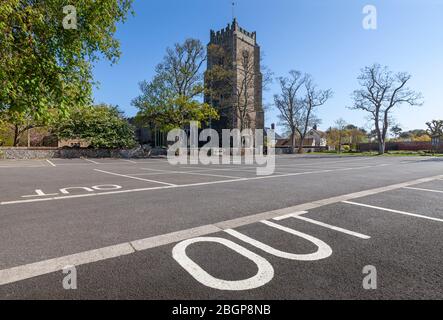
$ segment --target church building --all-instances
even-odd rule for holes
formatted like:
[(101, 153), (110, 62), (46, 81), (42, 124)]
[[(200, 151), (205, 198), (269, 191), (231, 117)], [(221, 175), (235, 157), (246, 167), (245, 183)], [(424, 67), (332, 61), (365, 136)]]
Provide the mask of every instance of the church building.
[(264, 112), (262, 102), (262, 77), (260, 59), (260, 47), (257, 43), (256, 32), (248, 32), (240, 26), (235, 18), (226, 28), (219, 31), (210, 30), (210, 41), (208, 45), (208, 54), (207, 69), (205, 77), (205, 83), (210, 93), (206, 94), (205, 101), (215, 107), (220, 115), (220, 120), (211, 122), (211, 128), (218, 130), (225, 129), (264, 129)]

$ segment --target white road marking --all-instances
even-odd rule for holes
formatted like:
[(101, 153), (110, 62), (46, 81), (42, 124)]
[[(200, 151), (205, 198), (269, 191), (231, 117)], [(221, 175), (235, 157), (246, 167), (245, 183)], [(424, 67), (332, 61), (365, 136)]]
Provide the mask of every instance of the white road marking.
[(381, 207), (364, 204), (355, 202), (347, 201), (343, 201), (343, 203), (364, 207), (389, 212), (396, 213), (409, 216), (425, 219), (439, 222), (443, 222), (443, 219), (440, 219), (422, 215), (407, 212), (403, 211), (395, 210)]
[[(43, 199), (24, 200), (6, 201), (0, 202), (0, 205), (9, 205), (42, 201), (53, 201), (64, 200), (72, 198), (88, 197), (93, 196), (101, 196), (121, 194), (159, 190), (167, 189), (182, 188), (195, 187), (207, 185), (213, 185), (238, 182), (286, 177), (304, 175), (343, 171), (341, 168), (337, 170), (327, 170), (311, 172), (304, 172), (279, 175), (263, 176), (252, 178), (246, 178), (227, 180), (216, 181), (178, 185), (170, 185), (159, 187), (140, 188), (134, 189), (114, 191), (90, 194), (58, 197), (54, 197)], [(378, 193), (378, 189), (384, 191), (396, 189), (415, 184), (418, 184), (435, 180), (441, 177), (439, 174), (438, 178), (434, 177), (421, 179), (416, 180), (391, 186), (374, 189), (367, 191), (355, 193), (361, 197), (362, 195), (375, 194), (372, 192)], [(338, 201), (335, 197), (333, 198), (319, 201), (330, 201), (330, 203), (334, 203), (350, 199), (349, 197), (345, 198), (341, 197)], [(373, 167), (361, 167), (359, 168), (353, 168), (352, 170), (372, 168)], [(137, 179), (136, 177), (130, 176), (125, 176), (128, 178)], [(323, 205), (328, 203), (323, 203), (317, 202)], [(140, 179), (143, 180), (150, 181), (146, 179)], [(351, 198), (354, 198), (353, 193)], [(95, 170), (99, 171), (101, 170), (95, 169)], [(118, 173), (113, 175), (119, 175)]]
[(443, 193), (443, 191), (441, 190), (437, 190), (422, 188), (406, 187), (404, 187), (404, 189), (408, 189), (412, 190), (428, 192), (439, 193)]
[(122, 161), (128, 162), (133, 164), (137, 164), (137, 162), (130, 160), (129, 160), (126, 159)]
[(96, 161), (85, 158), (81, 158), (84, 160), (90, 162), (94, 164), (98, 164), (96, 165), (102, 164)]
[[(173, 258), (193, 277), (199, 282), (204, 285), (211, 288), (220, 290), (233, 291), (248, 290), (260, 287), (271, 281), (274, 276), (274, 270), (271, 264), (266, 259), (243, 247), (233, 242), (223, 238), (207, 237), (203, 237), (201, 238), (195, 238), (183, 241), (177, 244), (173, 249)], [(252, 277), (244, 280), (230, 281), (216, 278), (212, 276), (203, 269), (186, 255), (186, 248), (193, 243), (210, 242), (221, 244), (253, 262), (258, 269), (257, 273)]]
[(131, 242), (132, 247), (134, 247), (136, 251), (141, 251), (177, 242), (191, 238), (193, 238), (215, 233), (222, 231), (223, 230), (213, 225), (207, 225), (199, 227), (170, 233), (162, 235), (134, 241)]
[[(121, 174), (111, 172), (97, 169), (94, 169), (94, 171), (95, 171), (111, 175), (123, 177), (131, 179), (154, 183), (161, 184), (169, 186), (177, 186), (177, 185), (169, 183), (153, 180), (145, 179), (137, 177)], [(126, 191), (128, 191), (127, 189)]]
[(47, 165), (28, 165), (23, 166), (0, 166), (0, 168), (38, 168), (47, 167)]
[(107, 191), (114, 190), (118, 190), (123, 188), (122, 186), (109, 184), (110, 185), (102, 185), (92, 186), (92, 189), (100, 191)]
[(142, 168), (142, 170), (155, 171), (160, 173), (171, 174), (176, 174), (195, 175), (205, 176), (214, 177), (218, 177), (232, 179), (237, 179), (242, 177), (231, 176), (223, 175), (210, 174), (202, 173), (200, 171), (196, 172), (192, 171), (180, 171), (166, 170), (154, 169)]
[(40, 189), (36, 189), (35, 192), (37, 194), (31, 195), (26, 195), (22, 196), (22, 198), (26, 198), (43, 197), (54, 196), (60, 194), (58, 193), (47, 194), (45, 193)]
[(332, 255), (332, 250), (330, 246), (321, 240), (307, 234), (267, 221), (260, 221), (264, 224), (269, 226), (302, 238), (309, 241), (315, 245), (319, 249), (315, 252), (310, 254), (296, 254), (282, 251), (274, 248), (232, 229), (225, 230), (225, 232), (238, 239), (247, 243), (268, 253), (278, 257), (291, 260), (306, 261), (314, 261), (323, 259), (327, 258)]
[(88, 192), (94, 192), (94, 190), (90, 188), (86, 187), (70, 187), (66, 188), (60, 189), (60, 192), (63, 194), (69, 194), (71, 193), (67, 190), (78, 190), (76, 189), (84, 190)]
[[(235, 171), (253, 173), (256, 169), (256, 167), (252, 168), (237, 169), (233, 168), (213, 168), (209, 169), (207, 168), (203, 168), (179, 167), (181, 169), (186, 169), (190, 168), (190, 170), (184, 172), (202, 172), (221, 171)], [(158, 171), (161, 173), (162, 171), (175, 173), (173, 172), (182, 172), (182, 171), (165, 170), (146, 168), (142, 168), (142, 170)]]
[(297, 212), (293, 214), (290, 214), (285, 216), (274, 218), (274, 220), (279, 221), (284, 220), (289, 218), (293, 218), (317, 225), (337, 231), (343, 233), (367, 240), (371, 238), (371, 237), (366, 235), (349, 230), (339, 227), (338, 227), (328, 224), (315, 220), (302, 216), (304, 214), (309, 213), (306, 211), (302, 211), (304, 212)]
[(291, 213), (284, 215), (273, 218), (273, 220), (278, 221), (286, 220), (286, 219), (295, 217), (301, 215), (306, 214), (309, 212), (307, 211), (299, 211), (297, 212)]
[(117, 257), (134, 253), (134, 250), (129, 243), (126, 243), (117, 245), (84, 252), (57, 258), (34, 263), (24, 265), (2, 270), (0, 270), (0, 285), (3, 285), (47, 274), (61, 270), (68, 265), (72, 265), (77, 266)]
[[(47, 260), (2, 270), (0, 270), (0, 284), (6, 284), (15, 282), (58, 271), (67, 265), (80, 265), (103, 260), (131, 253), (135, 250), (140, 251), (177, 242), (185, 239), (212, 234), (219, 231), (247, 225), (261, 221), (264, 219), (272, 219), (278, 217), (285, 217), (290, 213), (308, 210), (324, 206), (320, 201), (316, 201), (288, 208), (275, 210), (243, 217), (194, 228), (179, 231), (166, 234), (124, 243), (111, 247), (93, 250), (59, 258)], [(396, 188), (399, 189), (407, 185), (412, 185), (441, 179), (442, 175), (426, 178), (411, 181), (382, 188), (373, 189), (362, 192), (336, 197), (329, 199), (335, 199), (335, 203), (340, 202), (342, 198), (348, 199), (361, 197), (361, 193), (366, 193), (370, 194), (381, 193), (386, 189), (392, 190)], [(98, 194), (87, 194), (53, 198), (55, 200), (66, 198), (70, 199), (88, 196), (93, 196)], [(47, 199), (34, 199), (21, 201), (19, 203), (42, 201), (47, 201)], [(334, 203), (327, 199), (323, 202)], [(158, 187), (157, 189), (170, 188), (168, 187)], [(114, 254), (109, 254), (111, 250)]]
[[(189, 170), (184, 171), (162, 170), (158, 170), (159, 172), (144, 173), (140, 173), (132, 174), (130, 175), (137, 176), (149, 176), (162, 175), (178, 173), (183, 173), (187, 174), (196, 173), (202, 173), (216, 171), (216, 172), (220, 171), (239, 172), (243, 172), (251, 174), (255, 174), (257, 169), (256, 168), (246, 169), (226, 169), (228, 168), (222, 169), (195, 169), (197, 168)], [(279, 172), (275, 171), (274, 174), (285, 174), (296, 173), (294, 172)], [(147, 168), (142, 168), (142, 170), (147, 170)], [(233, 176), (231, 176), (231, 178), (236, 178)], [(299, 170), (300, 172), (304, 172), (305, 171), (300, 171), (300, 168)], [(179, 168), (182, 169), (187, 169), (185, 168)], [(153, 169), (148, 169), (151, 170)], [(237, 177), (240, 178), (242, 177)]]
[[(312, 166), (313, 163), (314, 165), (314, 166), (318, 164), (323, 164), (327, 165), (330, 164), (334, 164), (347, 163), (352, 164), (359, 161), (368, 161), (376, 159), (374, 158), (366, 158), (352, 159), (348, 159), (336, 161), (331, 161), (323, 162), (322, 159), (321, 159), (315, 162), (311, 160), (314, 158), (310, 158), (312, 159), (306, 159), (312, 162), (308, 163), (292, 163), (294, 162), (284, 164), (282, 165), (306, 166)], [(295, 159), (296, 161), (300, 159)]]
[(56, 166), (53, 162), (48, 159), (45, 160), (53, 167), (57, 167)]

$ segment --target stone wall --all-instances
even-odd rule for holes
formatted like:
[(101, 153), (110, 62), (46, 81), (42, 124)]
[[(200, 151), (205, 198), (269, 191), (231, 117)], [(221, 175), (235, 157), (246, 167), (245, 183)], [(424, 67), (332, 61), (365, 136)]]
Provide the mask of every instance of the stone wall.
[(89, 158), (147, 158), (157, 156), (166, 156), (166, 149), (153, 148), (146, 146), (131, 149), (126, 150), (122, 149), (99, 149), (77, 148), (26, 148), (0, 147), (0, 159), (19, 159), (23, 160), (30, 159), (41, 159), (64, 158), (78, 158), (82, 157)]

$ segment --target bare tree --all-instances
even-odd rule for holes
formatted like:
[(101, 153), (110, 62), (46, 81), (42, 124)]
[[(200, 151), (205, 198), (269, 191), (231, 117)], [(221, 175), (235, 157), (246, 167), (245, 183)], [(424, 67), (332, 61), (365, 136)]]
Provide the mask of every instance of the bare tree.
[(427, 131), (428, 135), (432, 138), (436, 137), (439, 138), (443, 136), (443, 120), (434, 120), (425, 124), (430, 128)]
[(401, 72), (394, 74), (389, 69), (378, 64), (363, 68), (361, 74), (358, 78), (359, 83), (362, 88), (353, 92), (354, 105), (350, 109), (367, 111), (369, 113), (375, 127), (376, 136), (379, 146), (379, 154), (384, 154), (387, 134), (390, 126), (390, 115), (395, 107), (405, 104), (412, 106), (417, 106), (422, 105), (422, 95), (408, 88), (407, 85), (412, 76), (407, 73)]
[(281, 93), (274, 96), (274, 103), (276, 107), (280, 112), (280, 116), (281, 124), (287, 128), (291, 135), (291, 144), (294, 153), (298, 142), (298, 153), (303, 153), (303, 148), (305, 139), (308, 132), (312, 127), (320, 122), (320, 119), (316, 116), (315, 112), (318, 107), (326, 103), (328, 99), (332, 96), (332, 90), (319, 90), (313, 82), (312, 77), (306, 74), (304, 75), (298, 71), (290, 71), (290, 77), (281, 77), (276, 80), (280, 83)]
[(339, 148), (338, 153), (341, 153), (342, 151), (343, 138), (345, 137), (346, 133), (346, 128), (347, 124), (345, 120), (341, 118), (337, 120), (336, 119), (335, 124), (336, 128), (338, 132), (338, 146)]
[(239, 81), (234, 89), (235, 95), (235, 100), (236, 100), (234, 105), (236, 110), (234, 113), (240, 125), (240, 131), (246, 128), (250, 128), (252, 124), (252, 120), (249, 116), (250, 112), (254, 110), (254, 106), (255, 102), (253, 98), (254, 94), (254, 85), (255, 77), (258, 76), (255, 71), (255, 64), (251, 56), (250, 51), (244, 50), (240, 59), (239, 63), (238, 74)]
[(400, 136), (403, 131), (403, 130), (399, 124), (395, 124), (397, 125), (393, 125), (390, 129), (390, 132), (393, 134), (395, 139), (396, 139)]
[(299, 115), (304, 104), (298, 96), (299, 91), (302, 87), (305, 81), (305, 76), (299, 71), (293, 70), (289, 72), (290, 77), (279, 77), (277, 80), (280, 86), (281, 92), (282, 93), (274, 95), (274, 104), (280, 113), (279, 117), (282, 125), (287, 128), (290, 133), (292, 152), (295, 152), (296, 146), (297, 123), (298, 123), (297, 115)]
[(299, 113), (296, 117), (297, 121), (297, 125), (296, 129), (299, 135), (299, 144), (298, 153), (303, 153), (303, 148), (305, 139), (309, 129), (313, 127), (314, 125), (319, 123), (319, 119), (317, 117), (315, 113), (317, 108), (323, 105), (331, 98), (333, 94), (330, 89), (326, 90), (318, 89), (316, 85), (315, 85), (311, 76), (307, 75), (305, 79), (304, 85), (306, 93), (302, 101), (302, 107)]
[(434, 120), (425, 124), (429, 127), (428, 128), (427, 133), (431, 138), (433, 142), (433, 153), (435, 154), (436, 151), (438, 151), (438, 145), (440, 142), (440, 140), (443, 136), (443, 120)]

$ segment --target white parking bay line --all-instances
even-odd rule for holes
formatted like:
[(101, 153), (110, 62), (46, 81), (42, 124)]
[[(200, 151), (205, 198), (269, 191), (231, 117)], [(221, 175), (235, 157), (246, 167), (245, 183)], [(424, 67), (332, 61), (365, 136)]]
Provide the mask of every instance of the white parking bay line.
[(94, 164), (101, 164), (99, 162), (85, 158), (81, 158), (84, 160), (90, 162)]
[[(371, 237), (360, 233), (349, 230), (335, 226), (331, 225), (315, 220), (305, 217), (301, 215), (293, 215), (292, 217), (306, 222), (321, 226), (336, 231), (350, 235), (363, 239), (367, 240), (371, 238)], [(278, 218), (274, 220), (282, 220)]]
[(53, 167), (56, 167), (56, 165), (51, 161), (47, 159), (46, 161)]
[(200, 171), (180, 171), (166, 170), (152, 169), (146, 168), (142, 168), (142, 170), (154, 171), (155, 172), (166, 174), (176, 174), (195, 175), (203, 176), (216, 177), (232, 179), (241, 179), (242, 177), (233, 176), (221, 175), (216, 174), (200, 173)]
[(443, 193), (443, 191), (439, 190), (437, 190), (422, 188), (406, 187), (403, 188), (406, 189), (407, 189), (419, 191), (429, 192), (438, 193)]
[(120, 174), (102, 170), (96, 169), (93, 170), (95, 171), (111, 175), (123, 177), (131, 179), (138, 180), (142, 181), (155, 183), (170, 186), (178, 186), (175, 184), (173, 184), (159, 181), (147, 179), (137, 177), (126, 175)]
[(427, 216), (411, 213), (403, 211), (395, 210), (381, 207), (364, 204), (355, 202), (347, 201), (342, 201), (342, 203), (364, 207), (378, 210), (390, 212), (409, 216), (425, 219), (439, 222), (443, 222), (443, 219), (435, 218)]

